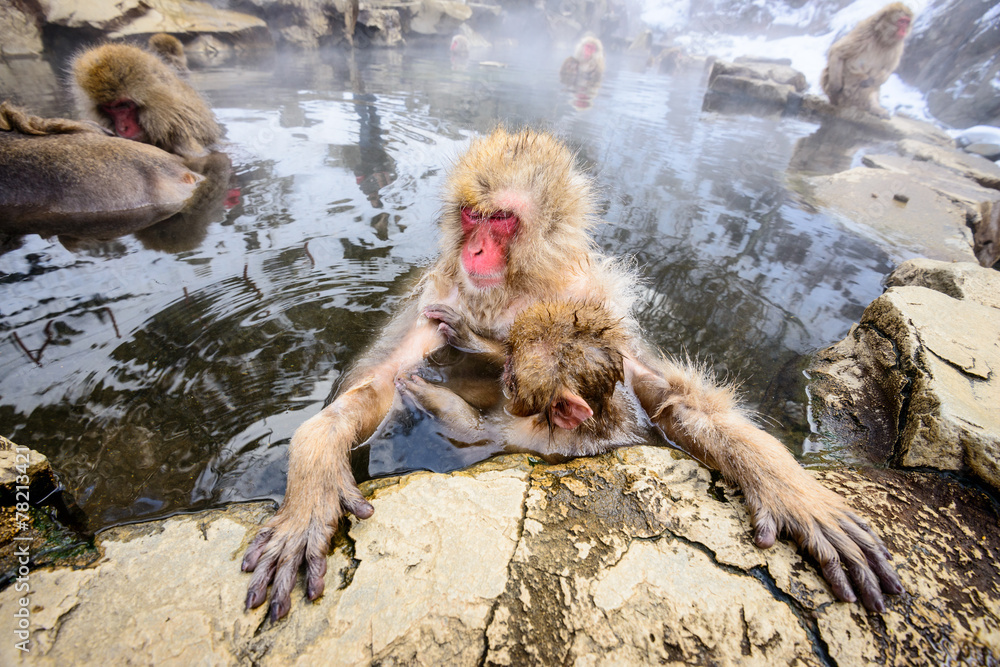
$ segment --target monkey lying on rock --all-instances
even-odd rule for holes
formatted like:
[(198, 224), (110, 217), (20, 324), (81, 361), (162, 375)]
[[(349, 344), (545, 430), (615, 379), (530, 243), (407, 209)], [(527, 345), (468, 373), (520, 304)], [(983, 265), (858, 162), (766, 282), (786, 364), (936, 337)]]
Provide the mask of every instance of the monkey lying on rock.
[(597, 250), (589, 232), (596, 221), (590, 181), (576, 168), (574, 154), (550, 135), (529, 130), (512, 133), (500, 128), (487, 137), (476, 139), (448, 175), (442, 218), (442, 253), (386, 328), (382, 336), (344, 377), (334, 401), (299, 427), (290, 441), (287, 491), (282, 506), (248, 547), (241, 566), (252, 573), (246, 600), (248, 609), (263, 604), (271, 584), (270, 618), (287, 615), (300, 565), (305, 564), (306, 594), (313, 601), (323, 593), (331, 537), (344, 512), (367, 519), (375, 510), (357, 488), (349, 463), (349, 451), (372, 434), (392, 406), (398, 378), (406, 377), (432, 352), (446, 344), (448, 322), (439, 317), (445, 306), (485, 341), (506, 342), (517, 314), (541, 302), (591, 301), (620, 321), (622, 334), (613, 345), (623, 360), (625, 384), (633, 392), (643, 412), (672, 442), (741, 487), (749, 509), (758, 547), (771, 547), (779, 534), (788, 534), (818, 561), (836, 596), (845, 601), (860, 599), (869, 610), (885, 610), (883, 592), (897, 594), (903, 590), (882, 541), (839, 495), (827, 489), (802, 468), (783, 445), (758, 427), (737, 407), (730, 390), (713, 385), (698, 370), (655, 353), (640, 339), (631, 311), (635, 277)]

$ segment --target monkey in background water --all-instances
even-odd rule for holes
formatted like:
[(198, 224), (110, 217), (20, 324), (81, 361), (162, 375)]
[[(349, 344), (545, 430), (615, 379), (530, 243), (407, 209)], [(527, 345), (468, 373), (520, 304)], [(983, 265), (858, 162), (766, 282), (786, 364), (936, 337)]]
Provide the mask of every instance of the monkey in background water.
[(112, 131), (120, 137), (150, 144), (185, 158), (203, 158), (220, 139), (222, 132), (210, 108), (194, 89), (180, 78), (174, 68), (155, 55), (139, 47), (126, 44), (105, 44), (83, 52), (73, 61), (73, 93), (82, 113)]
[(188, 73), (188, 67), (186, 55), (183, 44), (174, 36), (164, 33), (158, 33), (151, 36), (148, 41), (148, 48), (162, 60), (173, 68), (178, 74), (185, 75)]
[(282, 506), (247, 548), (241, 568), (254, 573), (248, 585), (246, 608), (262, 605), (271, 586), (270, 617), (275, 620), (287, 614), (300, 566), (305, 565), (306, 596), (313, 601), (323, 593), (331, 538), (340, 519), (347, 511), (364, 520), (376, 510), (357, 487), (349, 462), (349, 450), (372, 435), (393, 404), (397, 378), (405, 377), (448, 340), (436, 315), (445, 305), (483, 339), (504, 343), (518, 314), (540, 302), (592, 301), (619, 320), (624, 333), (618, 348), (623, 360), (625, 383), (634, 393), (643, 412), (673, 443), (740, 486), (748, 506), (758, 547), (767, 548), (783, 533), (792, 537), (818, 562), (835, 595), (846, 602), (860, 598), (868, 609), (884, 611), (883, 593), (898, 594), (903, 590), (883, 543), (864, 520), (851, 511), (842, 497), (826, 488), (802, 468), (783, 444), (756, 426), (738, 406), (730, 389), (715, 385), (697, 369), (654, 352), (641, 340), (631, 309), (637, 278), (597, 250), (589, 231), (596, 222), (594, 196), (588, 178), (576, 168), (574, 155), (551, 135), (530, 130), (511, 133), (502, 128), (478, 140), (458, 159), (446, 180), (440, 258), (428, 270), (374, 344), (343, 377), (333, 402), (298, 427), (290, 443), (287, 490)]
[(869, 112), (883, 118), (889, 118), (889, 113), (879, 104), (879, 90), (895, 70), (901, 60), (905, 38), (910, 30), (913, 13), (906, 5), (896, 2), (883, 7), (880, 11), (861, 22), (849, 33), (831, 46), (828, 56), (828, 63), (821, 76), (821, 85), (833, 106), (855, 108)]

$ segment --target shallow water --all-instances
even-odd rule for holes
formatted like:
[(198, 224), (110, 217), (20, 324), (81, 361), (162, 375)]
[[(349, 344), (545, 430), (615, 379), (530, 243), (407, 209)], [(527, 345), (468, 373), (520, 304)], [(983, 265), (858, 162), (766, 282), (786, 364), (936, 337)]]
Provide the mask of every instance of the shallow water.
[[(209, 97), (226, 132), (240, 200), (204, 220), (105, 241), (62, 241), (29, 236), (0, 256), (0, 433), (46, 453), (89, 517), (92, 528), (233, 501), (282, 496), (288, 439), (297, 424), (321, 408), (336, 379), (372, 339), (413, 277), (435, 257), (436, 221), (444, 173), (471, 136), (488, 130), (498, 121), (550, 128), (572, 144), (596, 179), (606, 220), (597, 237), (606, 252), (634, 257), (645, 282), (638, 315), (653, 341), (670, 352), (704, 359), (721, 378), (739, 381), (749, 404), (769, 418), (769, 426), (799, 454), (808, 431), (801, 367), (804, 356), (841, 338), (877, 294), (890, 258), (830, 218), (802, 206), (785, 185), (796, 142), (817, 128), (797, 120), (703, 113), (704, 75), (699, 71), (668, 77), (614, 59), (590, 109), (578, 110), (557, 80), (561, 57), (490, 55), (510, 66), (453, 68), (444, 52), (360, 50), (352, 61), (342, 52), (280, 56), (242, 65), (196, 69), (190, 82)], [(73, 115), (56, 77), (26, 76), (24, 62), (0, 73), (3, 91), (40, 115)], [(445, 469), (466, 461), (466, 454), (437, 441), (433, 429), (418, 423), (401, 429), (413, 445), (405, 458), (386, 454), (381, 467)]]

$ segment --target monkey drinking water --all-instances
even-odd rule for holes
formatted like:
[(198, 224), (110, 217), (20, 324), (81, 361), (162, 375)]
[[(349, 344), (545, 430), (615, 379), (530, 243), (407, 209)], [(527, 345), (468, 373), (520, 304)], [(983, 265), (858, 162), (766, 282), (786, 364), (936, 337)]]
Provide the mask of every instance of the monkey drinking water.
[(790, 535), (818, 561), (836, 596), (850, 602), (860, 598), (869, 609), (884, 610), (883, 594), (903, 591), (882, 542), (839, 496), (821, 485), (801, 467), (781, 443), (755, 426), (737, 406), (729, 389), (716, 386), (695, 369), (652, 352), (638, 337), (631, 309), (636, 277), (597, 250), (589, 232), (596, 221), (591, 183), (576, 167), (573, 153), (550, 135), (529, 130), (513, 133), (500, 129), (474, 142), (457, 161), (447, 180), (441, 220), (441, 253), (372, 347), (345, 376), (333, 402), (298, 428), (290, 443), (287, 492), (282, 506), (247, 549), (242, 566), (252, 573), (247, 598), (248, 609), (263, 603), (271, 586), (270, 616), (275, 619), (287, 614), (300, 565), (305, 565), (306, 595), (313, 600), (322, 595), (331, 537), (342, 515), (349, 512), (364, 520), (375, 511), (358, 489), (349, 466), (349, 450), (372, 434), (394, 402), (396, 379), (414, 370), (428, 354), (447, 343), (441, 320), (426, 317), (427, 308), (446, 306), (483, 339), (503, 344), (518, 313), (542, 301), (592, 301), (621, 322), (624, 333), (617, 346), (623, 360), (625, 382), (650, 420), (676, 444), (741, 486), (750, 510), (758, 547), (770, 547), (780, 533)]

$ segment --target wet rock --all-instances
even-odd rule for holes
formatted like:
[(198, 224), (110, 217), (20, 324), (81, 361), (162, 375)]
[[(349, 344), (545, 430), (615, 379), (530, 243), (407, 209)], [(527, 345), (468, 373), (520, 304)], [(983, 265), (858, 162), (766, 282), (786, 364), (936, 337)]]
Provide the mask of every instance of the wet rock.
[(935, 259), (966, 261), (974, 257), (986, 268), (1000, 260), (1000, 167), (946, 145), (905, 138), (894, 146), (903, 156), (871, 153), (863, 156), (863, 166), (833, 175), (808, 179), (818, 204), (837, 212), (891, 250), (901, 247)]
[(352, 6), (349, 0), (236, 0), (230, 4), (236, 9), (264, 19), (272, 32), (275, 42), (305, 49), (316, 49), (323, 43), (345, 38), (346, 18)]
[(713, 63), (703, 106), (706, 110), (723, 111), (754, 111), (795, 112), (802, 103), (800, 93), (806, 89), (807, 85), (804, 75), (784, 64), (744, 58), (734, 62), (717, 60)]
[(404, 43), (402, 22), (399, 10), (385, 8), (373, 9), (362, 9), (358, 15), (358, 23), (366, 38), (358, 43), (362, 46), (369, 44), (379, 46), (392, 47)]
[(843, 341), (819, 353), (808, 374), (813, 378), (810, 388), (818, 430), (833, 434), (835, 440), (848, 443), (856, 455), (881, 463), (893, 461), (903, 465), (973, 473), (996, 488), (1000, 488), (1000, 382), (995, 370), (1000, 367), (1000, 273), (970, 264), (949, 264), (923, 260), (903, 263), (888, 279), (889, 290), (869, 305), (860, 321)]
[[(504, 457), (449, 475), (422, 473), (364, 484), (377, 512), (338, 536), (328, 564), (326, 593), (316, 604), (305, 602), (301, 584), (295, 588), (290, 616), (275, 625), (264, 621), (264, 607), (244, 613), (242, 605), (249, 576), (239, 571), (239, 561), (258, 524), (271, 514), (270, 504), (253, 504), (109, 530), (97, 538), (104, 557), (89, 569), (41, 569), (31, 573), (31, 655), (21, 655), (10, 642), (0, 643), (2, 664), (232, 663), (283, 664), (628, 664), (663, 662), (683, 664), (928, 665), (960, 659), (981, 665), (1000, 656), (1000, 534), (995, 506), (985, 494), (930, 474), (883, 471), (830, 471), (818, 476), (868, 517), (887, 542), (907, 593), (888, 599), (886, 614), (866, 613), (859, 605), (835, 602), (814, 568), (785, 541), (764, 552), (753, 546), (745, 508), (700, 465), (668, 449), (639, 447), (550, 467), (523, 456)], [(15, 591), (0, 592), (3, 609), (16, 608)], [(11, 632), (12, 615), (0, 615), (0, 632)]]
[(259, 18), (238, 12), (216, 8), (206, 3), (193, 0), (122, 0), (116, 3), (98, 2), (91, 0), (54, 0), (43, 4), (45, 21), (50, 24), (80, 31), (88, 35), (96, 33), (112, 38), (163, 32), (190, 35), (211, 34), (228, 42), (248, 45), (269, 44), (271, 40), (266, 24)]
[(0, 46), (0, 57), (11, 57), (39, 55), (43, 52), (40, 25), (40, 13), (30, 11), (32, 6), (23, 7), (19, 4), (4, 2), (0, 4), (0, 32), (3, 36)]
[(962, 149), (968, 153), (980, 156), (992, 161), (1000, 160), (1000, 144), (982, 143), (974, 143), (966, 146)]
[[(966, 225), (969, 208), (937, 190), (915, 179), (907, 172), (859, 167), (844, 172), (804, 179), (811, 189), (811, 196), (818, 205), (838, 215), (845, 224), (868, 237), (891, 253), (904, 252), (942, 260), (975, 261), (973, 232)], [(893, 200), (897, 193), (904, 193), (910, 200), (905, 204)]]
[[(864, 165), (898, 174), (910, 181), (909, 185), (898, 185), (901, 191), (913, 188), (927, 188), (934, 192), (937, 197), (965, 216), (955, 221), (958, 226), (963, 222), (971, 229), (973, 238), (972, 251), (983, 267), (992, 267), (1000, 258), (1000, 189), (994, 189), (990, 184), (995, 183), (1000, 187), (1000, 169), (988, 162), (977, 160), (996, 170), (995, 174), (975, 166), (966, 169), (964, 164), (974, 159), (958, 151), (927, 146), (918, 142), (904, 141), (899, 144), (903, 150), (911, 153), (914, 157), (901, 157), (886, 155), (867, 155), (861, 160)], [(931, 155), (936, 155), (940, 158), (931, 162)], [(896, 195), (904, 194), (909, 197), (907, 192), (897, 192)], [(984, 187), (977, 183), (984, 182), (988, 186)]]
[(450, 34), (455, 32), (463, 22), (469, 20), (472, 16), (472, 8), (465, 3), (452, 0), (421, 0), (410, 22), (410, 31), (420, 34)]
[(94, 554), (83, 545), (88, 540), (82, 529), (85, 522), (77, 505), (62, 489), (46, 457), (35, 450), (14, 443), (0, 435), (0, 588), (23, 576), (25, 566), (34, 567), (56, 563), (89, 563)]

